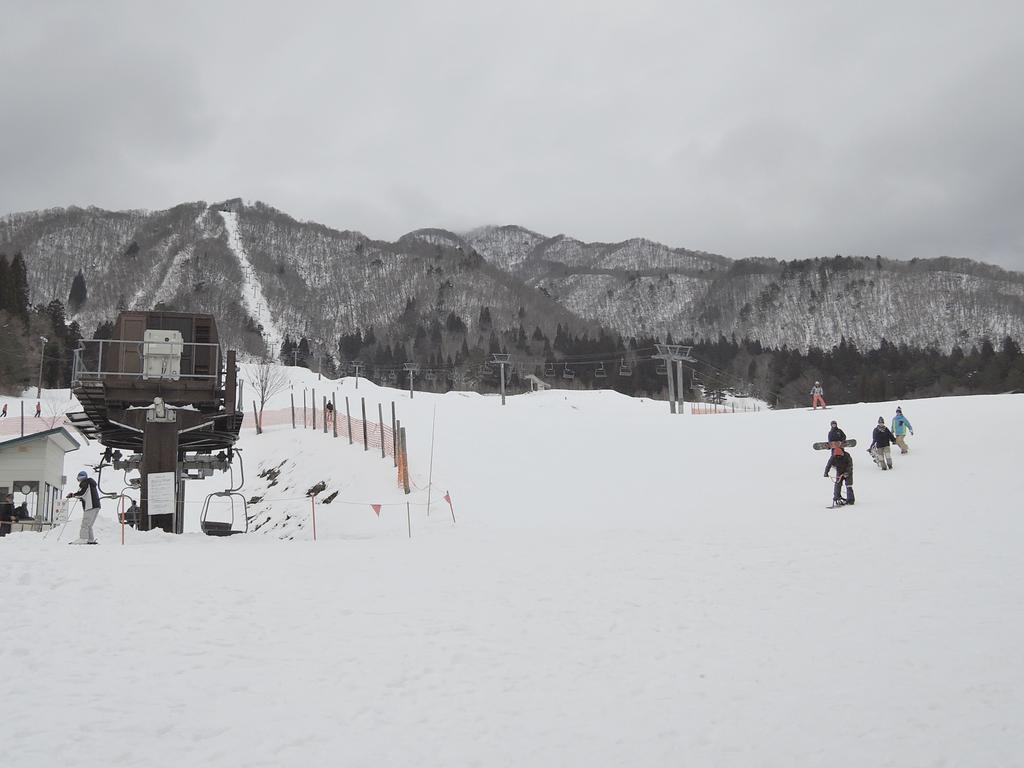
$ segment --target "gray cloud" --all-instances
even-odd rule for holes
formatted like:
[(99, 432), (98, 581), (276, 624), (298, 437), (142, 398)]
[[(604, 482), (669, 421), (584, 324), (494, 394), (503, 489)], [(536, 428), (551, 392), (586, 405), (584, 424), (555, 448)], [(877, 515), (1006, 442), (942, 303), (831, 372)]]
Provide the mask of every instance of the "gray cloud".
[(424, 225), (463, 229), (486, 223), (518, 223), (549, 234), (563, 232), (592, 241), (640, 236), (737, 257), (807, 258), (840, 252), (894, 257), (965, 256), (1024, 270), (1024, 103), (1024, 10), (1018, 3), (870, 2), (856, 4), (648, 2), (476, 3), (436, 0), (430, 3), (184, 3), (162, 6), (134, 3), (4, 3), (0, 32), (0, 212), (68, 204), (160, 208), (185, 200), (236, 197), (265, 200), (297, 216), (387, 239)]

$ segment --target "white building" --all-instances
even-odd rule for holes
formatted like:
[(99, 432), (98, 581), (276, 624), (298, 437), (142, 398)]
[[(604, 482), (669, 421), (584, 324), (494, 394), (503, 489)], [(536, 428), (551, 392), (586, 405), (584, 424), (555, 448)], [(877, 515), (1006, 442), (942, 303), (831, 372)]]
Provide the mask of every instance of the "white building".
[(9, 494), (13, 494), (15, 507), (19, 507), (24, 504), (30, 516), (38, 523), (52, 523), (67, 478), (63, 475), (65, 454), (81, 447), (78, 441), (63, 427), (48, 430), (0, 442), (0, 502)]

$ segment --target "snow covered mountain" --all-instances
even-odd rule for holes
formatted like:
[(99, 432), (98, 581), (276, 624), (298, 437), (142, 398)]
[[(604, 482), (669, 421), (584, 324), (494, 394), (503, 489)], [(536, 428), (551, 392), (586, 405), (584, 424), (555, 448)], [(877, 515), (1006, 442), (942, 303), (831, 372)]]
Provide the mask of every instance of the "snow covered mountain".
[(876, 347), (882, 340), (944, 349), (1009, 336), (1024, 342), (1024, 275), (963, 259), (897, 260), (846, 257), (788, 262), (757, 259), (734, 260), (637, 238), (619, 243), (586, 243), (564, 235), (549, 237), (518, 226), (483, 227), (461, 234), (439, 229), (416, 230), (392, 243), (297, 220), (269, 206), (231, 201), (186, 203), (164, 211), (109, 211), (73, 208), (13, 214), (0, 219), (0, 253), (25, 255), (33, 304), (67, 299), (72, 281), (81, 270), (87, 286), (87, 301), (72, 315), (87, 333), (122, 308), (162, 306), (217, 313), (229, 344), (253, 353), (277, 348), (283, 335), (329, 340), (359, 328), (409, 341), (410, 318), (442, 321), (454, 313), (470, 330), (476, 328), (482, 307), (488, 307), (495, 329), (539, 327), (551, 336), (557, 324), (577, 332), (602, 328), (628, 336), (672, 334), (676, 338), (752, 337), (769, 346), (832, 347), (843, 337), (864, 349)]

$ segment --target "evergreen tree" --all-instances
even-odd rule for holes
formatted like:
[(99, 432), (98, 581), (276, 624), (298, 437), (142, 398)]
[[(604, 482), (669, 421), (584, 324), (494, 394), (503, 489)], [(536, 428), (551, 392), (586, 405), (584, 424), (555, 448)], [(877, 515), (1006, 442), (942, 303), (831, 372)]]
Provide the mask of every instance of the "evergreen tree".
[(82, 271), (80, 268), (72, 282), (68, 300), (68, 308), (71, 314), (77, 314), (80, 310), (87, 300), (87, 293), (86, 282)]

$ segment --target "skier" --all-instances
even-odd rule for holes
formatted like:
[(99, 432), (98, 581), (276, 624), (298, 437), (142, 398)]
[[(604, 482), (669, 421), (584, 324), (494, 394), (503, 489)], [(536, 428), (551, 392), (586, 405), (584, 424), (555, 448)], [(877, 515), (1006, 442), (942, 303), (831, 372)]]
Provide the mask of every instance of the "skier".
[(878, 466), (883, 470), (891, 469), (893, 468), (890, 445), (896, 441), (895, 436), (885, 424), (884, 418), (880, 416), (872, 435), (873, 440), (869, 451)]
[(902, 454), (908, 453), (909, 449), (905, 442), (905, 438), (907, 431), (913, 436), (914, 432), (910, 422), (902, 413), (901, 407), (897, 407), (895, 416), (892, 421), (891, 429), (895, 442), (900, 448)]
[(97, 544), (93, 531), (93, 526), (99, 512), (100, 506), (99, 492), (95, 480), (89, 477), (87, 471), (83, 470), (76, 475), (80, 485), (78, 492), (68, 494), (66, 498), (70, 499), (76, 497), (82, 499), (85, 508), (79, 538), (70, 544)]
[(40, 401), (37, 400), (34, 417), (38, 419), (41, 415), (41, 405)]
[(812, 397), (812, 410), (816, 410), (819, 404), (824, 409), (828, 407), (823, 397), (823, 389), (821, 386), (819, 381), (815, 381), (810, 393)]
[(0, 417), (5, 418), (7, 417), (8, 406), (9, 405), (5, 402), (2, 407), (2, 412), (0, 412)]
[[(825, 468), (824, 477), (829, 477), (829, 472), (834, 466), (837, 473), (834, 483), (833, 498), (833, 507), (854, 504), (855, 500), (853, 485), (853, 463), (852, 456), (842, 448), (842, 441), (832, 441), (832, 453)], [(844, 482), (846, 486), (846, 496), (845, 501), (841, 496), (841, 490)]]
[(832, 443), (836, 441), (845, 442), (847, 438), (846, 434), (842, 429), (838, 427), (837, 421), (833, 420), (830, 424), (831, 428), (828, 434), (827, 442)]
[(334, 421), (334, 406), (332, 400), (327, 400), (325, 408), (325, 412), (327, 423), (333, 425)]

